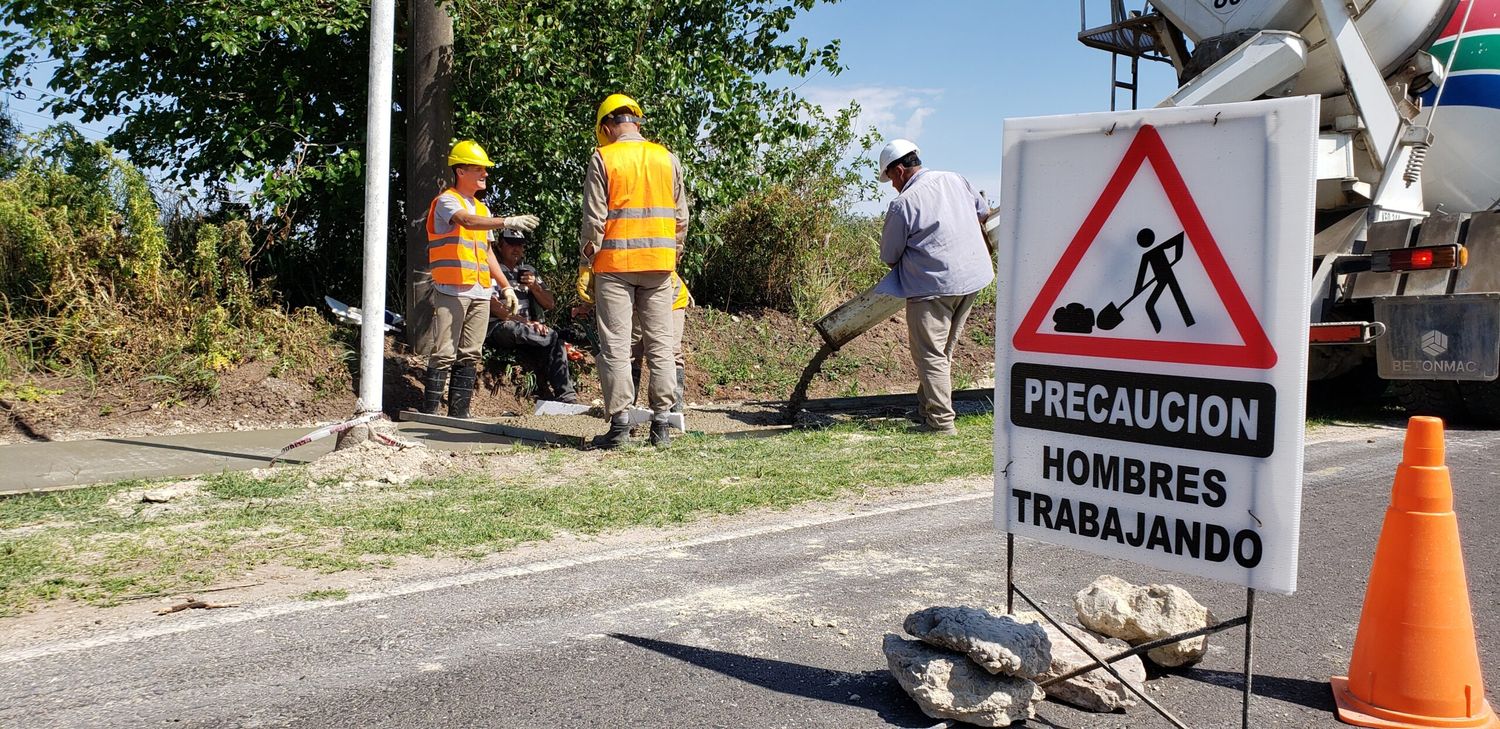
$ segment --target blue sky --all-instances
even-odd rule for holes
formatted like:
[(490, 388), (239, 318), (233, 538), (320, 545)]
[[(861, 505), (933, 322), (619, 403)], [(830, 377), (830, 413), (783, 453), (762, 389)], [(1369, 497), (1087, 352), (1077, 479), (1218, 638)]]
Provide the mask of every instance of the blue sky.
[[(842, 38), (841, 61), (849, 68), (837, 77), (822, 73), (806, 81), (799, 90), (812, 101), (835, 108), (857, 99), (863, 110), (862, 126), (874, 126), (884, 138), (908, 137), (920, 145), (925, 166), (962, 173), (993, 202), (998, 200), (1002, 119), (1006, 118), (1109, 110), (1110, 55), (1078, 43), (1079, 4), (1068, 0), (1025, 2), (1018, 0), (929, 0), (919, 3), (890, 0), (848, 0), (832, 5), (820, 5), (794, 22), (790, 33), (820, 45), (834, 38)], [(1170, 64), (1143, 61), (1140, 106), (1147, 109), (1177, 88)], [(1108, 2), (1088, 0), (1090, 27), (1107, 22)], [(889, 201), (895, 194), (888, 185), (882, 188), (882, 200)], [(1122, 91), (1121, 108), (1128, 108), (1128, 97)], [(867, 212), (884, 208), (884, 204), (863, 207)]]

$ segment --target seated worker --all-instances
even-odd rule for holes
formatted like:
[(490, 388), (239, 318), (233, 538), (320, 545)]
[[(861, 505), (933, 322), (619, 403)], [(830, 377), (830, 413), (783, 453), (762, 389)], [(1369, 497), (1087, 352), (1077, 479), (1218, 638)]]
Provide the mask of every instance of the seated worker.
[[(685, 283), (674, 270), (670, 275), (674, 294), (671, 338), (676, 372), (674, 390), (675, 402), (670, 411), (680, 413), (685, 409), (685, 363), (683, 351), (683, 338), (685, 326), (686, 310), (692, 297)], [(631, 349), (631, 370), (638, 403), (641, 393), (640, 385), (642, 368), (644, 361), (643, 335), (638, 321), (632, 332)], [(587, 265), (580, 265), (577, 292), (583, 303), (575, 307), (572, 313), (576, 317), (588, 315), (592, 309), (592, 271)]]
[(511, 351), (522, 365), (535, 374), (538, 400), (550, 399), (566, 403), (577, 403), (577, 398), (570, 371), (564, 342), (558, 331), (547, 326), (538, 320), (541, 313), (553, 309), (556, 304), (554, 296), (546, 287), (534, 268), (524, 263), (525, 236), (518, 231), (505, 231), (500, 235), (497, 259), (507, 280), (512, 282), (519, 304), (517, 313), (512, 316), (502, 301), (492, 299), (490, 308), (491, 320), (485, 342), (488, 347)]

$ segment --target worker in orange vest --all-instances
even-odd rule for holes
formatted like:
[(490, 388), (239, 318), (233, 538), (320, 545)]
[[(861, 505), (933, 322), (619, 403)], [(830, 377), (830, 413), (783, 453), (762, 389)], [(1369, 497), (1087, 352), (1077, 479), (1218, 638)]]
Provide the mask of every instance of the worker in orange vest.
[(489, 248), (489, 231), (499, 229), (533, 231), (540, 221), (534, 214), (495, 218), (477, 196), (487, 187), (488, 169), (494, 165), (483, 148), (471, 140), (455, 143), (447, 159), (455, 178), (455, 184), (438, 195), (431, 204), (427, 216), (428, 262), (434, 286), (432, 328), (433, 349), (428, 360), (421, 412), (435, 414), (442, 400), (445, 384), (449, 386), (449, 417), (468, 418), (488, 320), (490, 298), (502, 298), (513, 313), (519, 309), (519, 301)]
[(607, 433), (592, 439), (594, 448), (615, 449), (626, 442), (630, 428), (626, 411), (636, 395), (630, 369), (632, 329), (639, 322), (650, 374), (649, 402), (653, 415), (649, 442), (661, 448), (670, 442), (669, 414), (675, 398), (672, 334), (673, 274), (690, 219), (679, 159), (663, 146), (646, 140), (639, 131), (644, 116), (638, 102), (622, 94), (612, 94), (597, 108), (595, 131), (599, 146), (590, 159), (585, 181), (579, 257), (592, 270), (596, 321), (599, 338), (600, 378), (610, 425)]

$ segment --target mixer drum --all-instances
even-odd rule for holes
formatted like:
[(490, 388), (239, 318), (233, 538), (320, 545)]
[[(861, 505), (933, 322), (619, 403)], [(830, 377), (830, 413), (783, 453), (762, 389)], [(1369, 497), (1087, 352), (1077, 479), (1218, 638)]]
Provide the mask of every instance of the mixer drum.
[[(1322, 42), (1327, 39), (1309, 0), (1152, 0), (1152, 6), (1177, 26), (1195, 45), (1205, 40), (1239, 31), (1264, 29), (1292, 31), (1302, 35), (1313, 49), (1293, 94), (1337, 95), (1343, 92), (1337, 59), (1331, 48)], [(1393, 71), (1416, 51), (1431, 43), (1439, 29), (1452, 14), (1458, 0), (1368, 0), (1360, 5), (1366, 10), (1355, 24), (1378, 65), (1387, 73)]]
[[(1389, 74), (1419, 50), (1425, 49), (1446, 66), (1466, 12), (1469, 21), (1440, 101), (1435, 87), (1422, 95), (1423, 111), (1416, 122), (1429, 125), (1435, 137), (1422, 176), (1426, 207), (1452, 213), (1489, 210), (1500, 201), (1500, 149), (1495, 130), (1500, 129), (1500, 0), (1472, 0), (1475, 8), (1469, 13), (1470, 0), (1366, 0), (1359, 5), (1366, 11), (1355, 24), (1375, 60)], [(1344, 93), (1338, 66), (1309, 0), (1152, 0), (1152, 6), (1179, 27), (1188, 38), (1208, 50), (1214, 45), (1211, 39), (1244, 37), (1258, 29), (1292, 30), (1305, 37), (1314, 48), (1292, 94), (1334, 95)], [(1434, 117), (1435, 102), (1443, 108)]]
[[(1464, 0), (1429, 51), (1443, 64), (1453, 57), (1452, 67), (1439, 101), (1436, 88), (1428, 90), (1422, 97), (1424, 111), (1416, 121), (1430, 126), (1435, 138), (1422, 175), (1426, 206), (1453, 213), (1494, 209), (1500, 197), (1500, 144), (1496, 141), (1500, 123), (1500, 0), (1476, 0), (1456, 56), (1452, 49), (1469, 2)], [(1434, 102), (1441, 110), (1434, 114)]]

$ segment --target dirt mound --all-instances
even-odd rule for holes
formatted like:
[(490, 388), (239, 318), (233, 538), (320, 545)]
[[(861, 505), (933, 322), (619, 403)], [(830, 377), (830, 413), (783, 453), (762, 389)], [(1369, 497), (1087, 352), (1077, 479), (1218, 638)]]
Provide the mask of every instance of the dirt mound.
[[(171, 389), (146, 378), (128, 379), (105, 390), (81, 379), (41, 375), (28, 378), (27, 398), (0, 396), (0, 442), (51, 441), (313, 426), (347, 419), (355, 410), (353, 363), (338, 359), (295, 371), (279, 371), (271, 363), (252, 361), (221, 375), (218, 393), (210, 400), (184, 401), (171, 395)], [(736, 314), (696, 306), (689, 309), (685, 341), (687, 368), (687, 400), (695, 405), (785, 399), (822, 342), (812, 327), (774, 310)], [(905, 323), (900, 313), (850, 343), (828, 360), (808, 389), (810, 398), (913, 392), (917, 378), (909, 357)], [(493, 361), (482, 375), (471, 412), (481, 418), (524, 417), (534, 409), (528, 374), (518, 366)], [(955, 355), (954, 388), (983, 386), (992, 375), (994, 311), (989, 305), (976, 307)], [(386, 340), (384, 404), (388, 414), (415, 407), (421, 402), (424, 360), (391, 337)], [(593, 356), (575, 365), (581, 401), (597, 401), (601, 394)], [(578, 435), (593, 434), (601, 427), (597, 422), (580, 422)]]
[(451, 469), (452, 454), (433, 450), (419, 444), (406, 447), (396, 447), (372, 441), (367, 441), (357, 445), (332, 452), (312, 462), (308, 468), (309, 478), (320, 481), (334, 479), (353, 481), (373, 480), (385, 483), (403, 484), (419, 478), (443, 475)]

